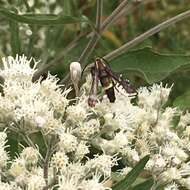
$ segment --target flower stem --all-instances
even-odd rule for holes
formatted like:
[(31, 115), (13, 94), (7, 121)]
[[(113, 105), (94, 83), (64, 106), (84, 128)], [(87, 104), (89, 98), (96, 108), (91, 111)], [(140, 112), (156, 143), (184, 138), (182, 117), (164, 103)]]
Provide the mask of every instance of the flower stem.
[(86, 47), (82, 53), (78, 61), (84, 65), (84, 64), (89, 57), (93, 51), (97, 43), (97, 41), (101, 27), (101, 20), (102, 14), (103, 4), (103, 0), (97, 0), (97, 4), (96, 19), (96, 32), (94, 32), (88, 43)]
[(53, 152), (53, 146), (52, 146), (54, 143), (54, 138), (52, 137), (48, 145), (46, 154), (43, 167), (44, 174), (44, 178), (46, 183), (46, 187), (44, 187), (44, 190), (48, 190), (48, 174), (49, 164), (50, 158)]

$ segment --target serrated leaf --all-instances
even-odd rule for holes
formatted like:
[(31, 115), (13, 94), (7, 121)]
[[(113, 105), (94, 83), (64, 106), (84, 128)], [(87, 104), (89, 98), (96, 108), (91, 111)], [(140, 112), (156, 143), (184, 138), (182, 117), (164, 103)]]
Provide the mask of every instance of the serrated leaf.
[(154, 182), (153, 178), (151, 178), (147, 180), (146, 181), (139, 184), (130, 189), (131, 190), (150, 190), (154, 183)]
[(181, 69), (185, 66), (190, 66), (190, 55), (176, 54), (163, 54), (153, 51), (150, 47), (146, 47), (141, 49), (131, 51), (116, 58), (111, 61), (110, 60), (110, 64), (113, 69), (114, 70), (123, 74), (127, 71), (133, 71), (137, 72), (142, 76), (143, 76), (148, 83), (152, 84), (152, 83), (160, 81), (164, 79), (176, 71)]
[(43, 25), (51, 25), (68, 24), (82, 22), (88, 22), (88, 20), (84, 18), (78, 18), (66, 15), (62, 15), (46, 14), (24, 14), (20, 15), (12, 12), (6, 9), (2, 8), (0, 8), (0, 14), (4, 15), (7, 18), (11, 20), (17, 21), (18, 22), (30, 24)]
[(179, 96), (174, 100), (173, 105), (174, 106), (179, 108), (183, 110), (188, 109), (190, 108), (190, 90), (186, 91), (183, 95)]
[(111, 188), (114, 190), (124, 190), (130, 187), (137, 178), (141, 172), (142, 172), (145, 166), (149, 159), (149, 155), (146, 156), (138, 162), (138, 163), (127, 175), (124, 179), (119, 182), (114, 186)]

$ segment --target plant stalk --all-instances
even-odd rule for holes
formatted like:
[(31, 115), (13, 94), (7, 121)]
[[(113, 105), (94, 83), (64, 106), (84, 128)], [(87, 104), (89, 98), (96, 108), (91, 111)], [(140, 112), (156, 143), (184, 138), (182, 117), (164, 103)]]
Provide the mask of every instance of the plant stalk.
[(103, 0), (97, 0), (97, 4), (96, 19), (96, 32), (94, 32), (90, 39), (90, 40), (87, 45), (83, 52), (82, 53), (78, 61), (79, 62), (83, 64), (81, 65), (84, 65), (93, 51), (97, 43), (97, 40), (99, 36), (99, 34), (101, 27), (101, 21), (103, 5)]

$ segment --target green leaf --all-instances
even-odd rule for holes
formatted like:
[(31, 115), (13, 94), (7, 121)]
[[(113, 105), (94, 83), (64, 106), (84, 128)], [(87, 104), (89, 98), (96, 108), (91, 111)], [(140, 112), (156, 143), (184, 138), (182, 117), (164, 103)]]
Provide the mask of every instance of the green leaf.
[(16, 54), (20, 54), (21, 52), (21, 47), (19, 35), (19, 28), (18, 23), (14, 21), (10, 21), (9, 23), (10, 27), (11, 37), (11, 44), (12, 52), (15, 57)]
[(173, 105), (173, 106), (178, 107), (183, 110), (188, 109), (190, 108), (190, 90), (187, 90), (183, 95), (179, 96), (174, 100)]
[(45, 157), (45, 155), (47, 151), (46, 144), (45, 145), (43, 134), (40, 132), (35, 132), (37, 133), (30, 134), (30, 137), (33, 143), (34, 141), (36, 146), (37, 145), (39, 148), (40, 154)]
[[(17, 154), (18, 156), (19, 148), (19, 138), (15, 138), (15, 134), (11, 133), (9, 133), (8, 136), (7, 140), (8, 139), (7, 143), (8, 147), (7, 145), (6, 149), (9, 153), (10, 158), (14, 158)], [(16, 136), (18, 137), (17, 134)]]
[(0, 14), (4, 15), (7, 19), (13, 20), (18, 22), (30, 24), (43, 25), (51, 25), (68, 24), (82, 22), (89, 22), (88, 19), (82, 18), (78, 18), (66, 15), (62, 15), (46, 14), (21, 14), (23, 15), (16, 14), (6, 9), (2, 8), (0, 8)]
[(146, 181), (139, 184), (130, 189), (131, 190), (150, 190), (154, 183), (154, 182), (153, 178), (151, 178), (147, 180)]
[(190, 66), (190, 55), (176, 54), (163, 54), (153, 51), (150, 47), (146, 47), (141, 49), (131, 51), (116, 58), (111, 61), (110, 60), (110, 64), (113, 69), (114, 70), (119, 72), (125, 75), (126, 71), (133, 71), (138, 72), (149, 84), (163, 80), (171, 74), (181, 69), (185, 66)]
[(112, 189), (115, 190), (125, 190), (125, 189), (130, 187), (135, 180), (136, 180), (139, 175), (143, 170), (145, 166), (149, 159), (149, 155), (145, 156), (143, 159), (142, 158), (139, 162), (127, 175), (124, 179), (117, 183)]

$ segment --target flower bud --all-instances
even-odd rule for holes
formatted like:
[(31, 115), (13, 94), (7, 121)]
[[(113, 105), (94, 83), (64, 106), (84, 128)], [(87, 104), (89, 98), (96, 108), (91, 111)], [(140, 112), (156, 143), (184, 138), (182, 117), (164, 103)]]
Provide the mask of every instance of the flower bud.
[(79, 62), (72, 62), (70, 65), (70, 71), (71, 79), (73, 83), (77, 83), (77, 85), (80, 79), (81, 73), (81, 66)]
[(77, 97), (79, 94), (79, 90), (78, 85), (81, 75), (81, 66), (79, 62), (72, 62), (70, 65), (70, 73), (71, 79), (73, 83), (75, 89), (76, 95)]

